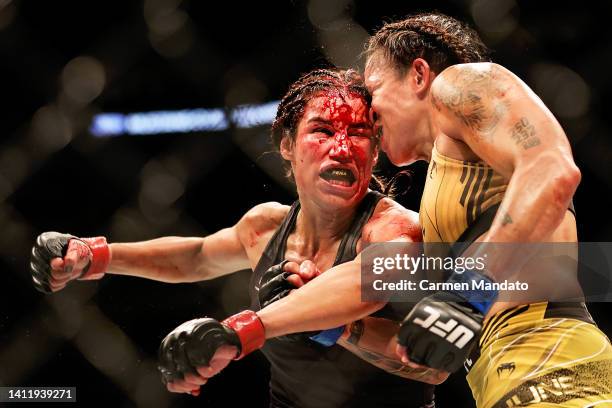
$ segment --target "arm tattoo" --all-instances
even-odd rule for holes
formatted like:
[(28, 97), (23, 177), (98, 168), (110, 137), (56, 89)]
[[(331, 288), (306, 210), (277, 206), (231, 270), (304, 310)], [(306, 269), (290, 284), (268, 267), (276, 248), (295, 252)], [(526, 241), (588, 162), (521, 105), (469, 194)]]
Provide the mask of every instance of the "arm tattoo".
[(351, 324), (349, 329), (350, 333), (349, 338), (346, 340), (350, 343), (354, 345), (357, 345), (363, 334), (364, 330), (364, 324), (362, 320), (359, 320), (352, 323)]
[(362, 359), (375, 366), (382, 369), (387, 372), (404, 378), (433, 383), (440, 382), (441, 377), (439, 373), (435, 370), (427, 368), (413, 368), (403, 365), (400, 361), (386, 356), (386, 355), (359, 347), (354, 346), (349, 348), (349, 350)]
[(459, 68), (454, 77), (432, 94), (432, 102), (435, 109), (440, 110), (442, 104), (466, 126), (484, 139), (491, 140), (501, 119), (506, 112), (507, 108), (506, 103), (498, 98), (499, 93), (503, 93), (492, 69), (482, 70), (466, 67)]
[(506, 225), (514, 223), (513, 222), (513, 221), (509, 214), (510, 213), (505, 213), (502, 220), (502, 226), (506, 226)]
[(363, 335), (365, 330), (365, 326), (363, 320), (359, 320), (352, 323), (349, 328), (350, 336), (344, 341), (339, 341), (345, 348), (360, 358), (377, 367), (382, 369), (387, 372), (405, 378), (428, 382), (439, 382), (440, 378), (439, 373), (431, 369), (415, 369), (405, 366), (398, 360), (387, 356), (381, 353), (373, 351), (358, 345), (359, 342)]
[(526, 150), (532, 147), (536, 146), (540, 144), (540, 139), (537, 137), (535, 127), (529, 122), (527, 118), (521, 117), (518, 122), (513, 125), (511, 129), (511, 136), (516, 144), (522, 146)]

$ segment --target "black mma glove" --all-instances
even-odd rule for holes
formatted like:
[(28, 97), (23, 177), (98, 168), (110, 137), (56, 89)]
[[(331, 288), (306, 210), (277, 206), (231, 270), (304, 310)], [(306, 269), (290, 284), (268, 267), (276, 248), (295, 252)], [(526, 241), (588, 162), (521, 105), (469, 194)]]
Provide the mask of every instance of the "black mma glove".
[(265, 341), (265, 333), (262, 323), (256, 314), (251, 311), (243, 311), (220, 322), (211, 318), (204, 318), (196, 319), (183, 323), (167, 335), (162, 342), (159, 349), (159, 368), (164, 384), (178, 380), (182, 380), (187, 373), (198, 375), (197, 368), (208, 366), (215, 352), (222, 346), (227, 345), (237, 347), (238, 351), (234, 359), (239, 359), (262, 346)]
[(258, 296), (261, 308), (264, 308), (270, 304), (276, 302), (289, 294), (292, 289), (297, 289), (292, 283), (286, 280), (292, 273), (284, 271), (284, 267), (289, 261), (285, 260), (280, 263), (271, 267), (265, 272), (263, 274), (260, 280), (259, 287)]
[[(269, 268), (262, 276), (260, 282), (258, 296), (262, 308), (281, 299), (289, 294), (294, 289), (298, 288), (286, 279), (292, 274), (283, 270), (288, 260), (285, 260), (280, 263)], [(291, 342), (310, 341), (310, 340), (327, 347), (334, 345), (344, 330), (344, 325), (333, 329), (318, 331), (312, 331), (289, 334), (277, 337), (278, 340)]]
[[(81, 258), (88, 263), (82, 271), (69, 278), (63, 278), (68, 280), (79, 279), (85, 280), (96, 279), (100, 279), (104, 274), (110, 261), (110, 251), (107, 243), (105, 237), (83, 238), (79, 238), (69, 234), (64, 234), (56, 232), (46, 232), (39, 235), (31, 251), (29, 270), (31, 274), (34, 286), (38, 290), (44, 293), (52, 293), (51, 282), (53, 278), (53, 271), (50, 263), (53, 258), (64, 258), (69, 248), (78, 253), (77, 259)], [(76, 241), (71, 246), (72, 240)]]
[[(258, 295), (260, 304), (262, 309), (271, 304), (287, 296), (293, 290), (298, 288), (286, 279), (292, 274), (284, 271), (284, 267), (289, 261), (285, 260), (280, 263), (269, 268), (262, 276), (260, 282)], [(311, 337), (321, 332), (318, 331), (294, 333), (277, 337), (275, 338), (282, 341), (293, 342), (308, 341)]]
[[(403, 321), (398, 334), (398, 343), (406, 347), (409, 359), (413, 362), (433, 368), (450, 372), (458, 371), (478, 340), (484, 316), (493, 304), (497, 296), (497, 290), (459, 290), (457, 291), (440, 291), (422, 299), (415, 306)], [(479, 282), (492, 283), (489, 278), (476, 272), (467, 271), (462, 274), (455, 273), (448, 282), (457, 283), (466, 283), (471, 289), (473, 281)]]

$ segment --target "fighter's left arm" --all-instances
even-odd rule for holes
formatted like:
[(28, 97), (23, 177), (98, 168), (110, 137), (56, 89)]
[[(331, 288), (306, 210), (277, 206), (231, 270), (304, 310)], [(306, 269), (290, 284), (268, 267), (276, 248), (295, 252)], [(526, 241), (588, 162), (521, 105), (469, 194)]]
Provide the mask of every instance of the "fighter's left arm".
[[(426, 367), (411, 367), (403, 363), (395, 352), (397, 344), (396, 337), (401, 323), (384, 318), (368, 316), (347, 325), (337, 344), (343, 347), (365, 361), (392, 374), (405, 378), (437, 385), (443, 382), (449, 376), (448, 372), (433, 369)], [(392, 200), (384, 198), (377, 207), (376, 211), (364, 228), (362, 234), (362, 244), (381, 242), (420, 242), (422, 238), (417, 213), (406, 209)]]
[(530, 242), (545, 241), (561, 223), (581, 178), (580, 172), (574, 162), (567, 137), (557, 120), (535, 93), (515, 75), (501, 66), (492, 63), (457, 64), (442, 72), (432, 83), (431, 96), (436, 121), (440, 126), (440, 131), (450, 137), (464, 143), (485, 162), (498, 172), (509, 179), (507, 190), (493, 223), (484, 240), (490, 242)]
[[(383, 307), (386, 302), (362, 302), (361, 297), (361, 263), (365, 253), (371, 258), (379, 251), (375, 245), (366, 248), (352, 261), (337, 265), (285, 297), (269, 305), (257, 312), (266, 329), (266, 337), (271, 338), (293, 333), (324, 330), (348, 324), (370, 315)], [(417, 214), (384, 197), (378, 204), (373, 215), (362, 231), (362, 243), (375, 242), (404, 241), (402, 242), (420, 241), (421, 237)]]
[(397, 343), (396, 338), (400, 323), (383, 318), (367, 317), (347, 325), (343, 334), (338, 341), (337, 344), (343, 347), (365, 361), (389, 373), (405, 378), (436, 385), (445, 381), (450, 376), (448, 372), (425, 367), (412, 367), (402, 363), (396, 352)]
[[(573, 160), (568, 140), (559, 123), (538, 97), (520, 79), (503, 67), (491, 63), (453, 64), (434, 79), (429, 93), (432, 105), (434, 131), (438, 132), (436, 143), (448, 142), (446, 136), (469, 147), (476, 155), (508, 180), (507, 189), (490, 229), (483, 237), (484, 243), (500, 243), (504, 242), (525, 243), (543, 242), (550, 238), (563, 220), (572, 197), (580, 180), (580, 173)], [(404, 362), (415, 362), (431, 367), (455, 371), (459, 369), (474, 345), (483, 320), (496, 301), (498, 294), (495, 290), (483, 291), (448, 290), (437, 292), (422, 299), (405, 318), (398, 334), (398, 353)], [(518, 261), (523, 264), (528, 256), (521, 250), (512, 250), (505, 246), (505, 251), (497, 251), (486, 260), (486, 276), (462, 273), (454, 273), (450, 279), (463, 285), (467, 280), (476, 279), (485, 283), (490, 280), (502, 281), (511, 277)], [(432, 332), (424, 322), (430, 316), (449, 322), (454, 321), (462, 335), (460, 343), (455, 335), (442, 337)], [(468, 251), (489, 251), (485, 245)]]

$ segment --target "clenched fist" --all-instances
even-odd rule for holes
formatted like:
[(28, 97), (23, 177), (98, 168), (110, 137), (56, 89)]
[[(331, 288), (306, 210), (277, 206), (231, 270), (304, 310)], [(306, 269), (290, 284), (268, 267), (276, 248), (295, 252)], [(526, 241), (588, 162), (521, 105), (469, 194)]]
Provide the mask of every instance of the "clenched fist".
[(71, 281), (77, 279), (87, 280), (100, 279), (104, 274), (110, 261), (110, 251), (105, 237), (85, 238), (78, 238), (72, 235), (55, 232), (45, 232), (37, 237), (36, 242), (31, 251), (31, 258), (29, 267), (35, 288), (44, 293), (51, 293), (61, 290)]

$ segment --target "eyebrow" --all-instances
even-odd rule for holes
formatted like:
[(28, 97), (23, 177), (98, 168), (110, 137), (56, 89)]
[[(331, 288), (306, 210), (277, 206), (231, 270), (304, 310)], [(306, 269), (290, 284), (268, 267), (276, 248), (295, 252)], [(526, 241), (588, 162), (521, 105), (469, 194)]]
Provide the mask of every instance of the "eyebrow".
[[(307, 120), (307, 123), (320, 123), (331, 126), (333, 121), (326, 119), (316, 116), (318, 117), (314, 117)], [(365, 129), (370, 128), (373, 126), (367, 122), (359, 122), (357, 123), (353, 123), (349, 125), (349, 128), (358, 129)]]
[(311, 117), (313, 118), (308, 119), (307, 123), (318, 122), (326, 124), (331, 124), (331, 121), (317, 116), (315, 117)]

